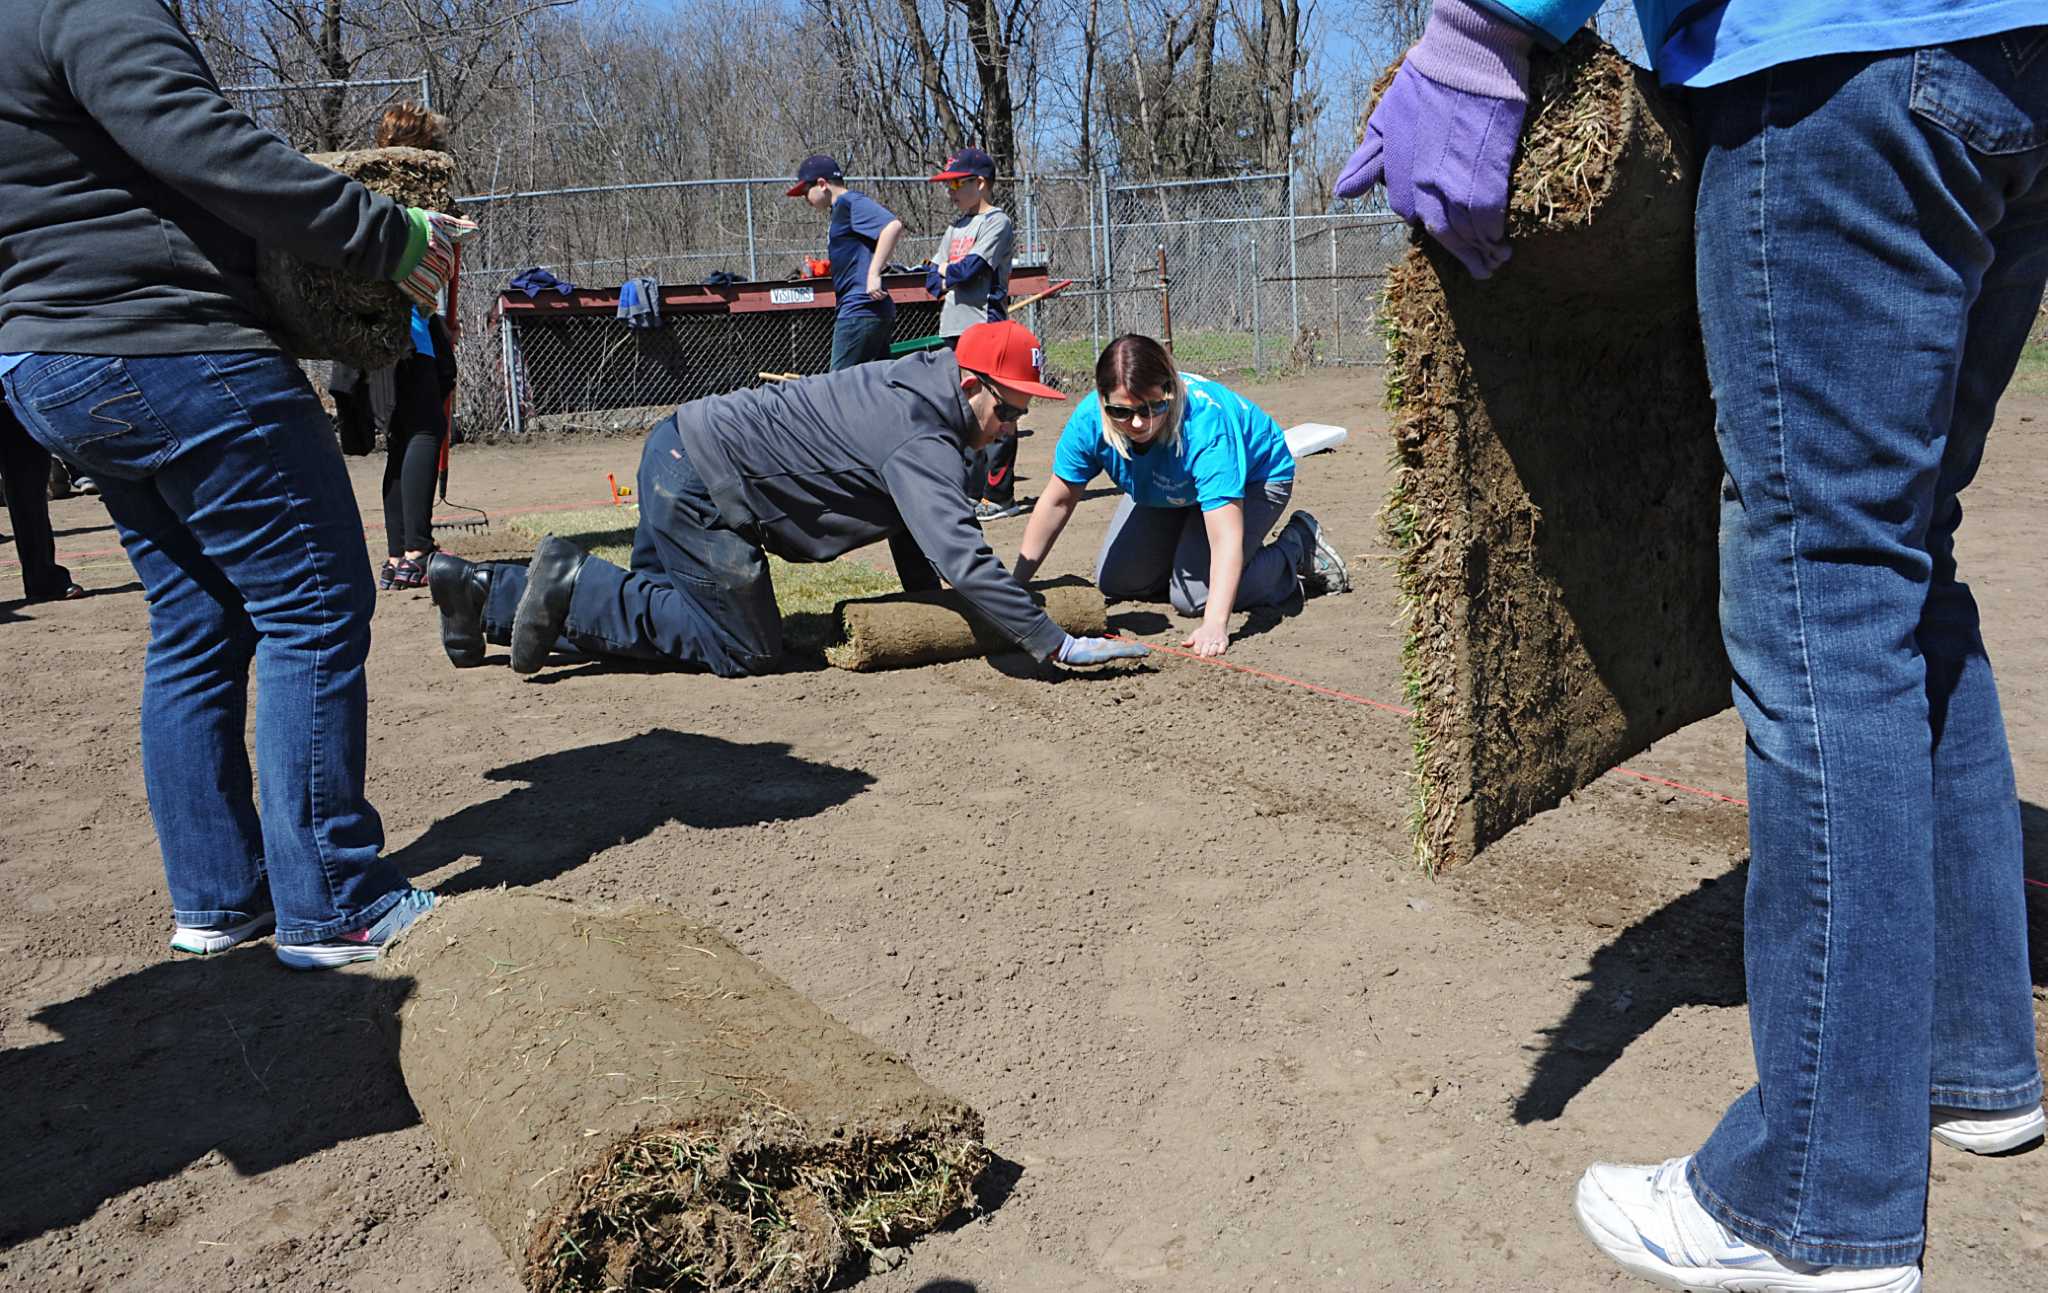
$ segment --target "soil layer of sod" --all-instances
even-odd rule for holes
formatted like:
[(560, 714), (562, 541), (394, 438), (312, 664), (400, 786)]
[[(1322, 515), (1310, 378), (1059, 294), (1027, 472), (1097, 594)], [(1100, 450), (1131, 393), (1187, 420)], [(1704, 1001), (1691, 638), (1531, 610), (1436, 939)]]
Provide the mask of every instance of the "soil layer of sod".
[(436, 908), (380, 963), (379, 972), (413, 989), (399, 1016), (401, 1066), (414, 1104), (532, 1293), (619, 1289), (807, 1293), (859, 1272), (871, 1250), (907, 1243), (961, 1210), (989, 1159), (979, 1113), (929, 1087), (900, 1059), (853, 1032), (742, 955), (717, 933), (648, 905), (601, 911), (526, 893), (499, 890), (465, 895)]
[(1683, 125), (1646, 74), (1587, 33), (1556, 55), (1536, 55), (1529, 118), (1513, 177), (1508, 226), (1513, 258), (1488, 281), (1478, 281), (1431, 242), (1419, 242), (1389, 276), (1387, 393), (1395, 412), (1397, 474), (1383, 521), (1394, 548), (1409, 623), (1403, 677), (1416, 717), (1418, 856), (1430, 868), (1459, 863), (1658, 739), (1729, 704), (1728, 674), (1717, 626), (1716, 522), (1721, 472), (1697, 319), (1692, 257), (1694, 166)]

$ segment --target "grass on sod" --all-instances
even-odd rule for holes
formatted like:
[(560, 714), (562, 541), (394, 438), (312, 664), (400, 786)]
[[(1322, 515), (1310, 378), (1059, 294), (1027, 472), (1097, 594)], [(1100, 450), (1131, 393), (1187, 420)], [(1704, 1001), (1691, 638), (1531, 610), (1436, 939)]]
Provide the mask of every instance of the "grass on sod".
[[(786, 650), (817, 657), (838, 638), (836, 606), (844, 600), (901, 591), (899, 579), (857, 560), (843, 559), (822, 563), (794, 564), (771, 555), (768, 562), (782, 615)], [(620, 567), (629, 567), (638, 508), (628, 505), (569, 512), (508, 517), (503, 524), (536, 539), (551, 532)]]

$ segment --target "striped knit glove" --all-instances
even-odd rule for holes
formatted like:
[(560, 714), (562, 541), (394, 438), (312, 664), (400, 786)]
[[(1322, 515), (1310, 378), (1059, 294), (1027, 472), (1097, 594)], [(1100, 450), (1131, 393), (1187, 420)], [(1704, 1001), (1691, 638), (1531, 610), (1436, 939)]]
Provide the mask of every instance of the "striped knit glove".
[(393, 278), (408, 298), (424, 310), (437, 309), (440, 293), (453, 275), (459, 244), (477, 230), (477, 224), (463, 218), (410, 207), (405, 210), (411, 231), (407, 252)]

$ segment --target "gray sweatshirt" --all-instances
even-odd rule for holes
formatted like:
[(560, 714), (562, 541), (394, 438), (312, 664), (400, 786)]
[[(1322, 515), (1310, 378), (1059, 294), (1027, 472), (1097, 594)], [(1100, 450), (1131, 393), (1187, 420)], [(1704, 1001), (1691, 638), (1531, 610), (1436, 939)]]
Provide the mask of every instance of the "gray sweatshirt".
[(973, 325), (1006, 317), (1003, 311), (1012, 270), (1015, 232), (1011, 217), (997, 207), (981, 213), (956, 218), (942, 236), (934, 261), (942, 272), (973, 255), (987, 268), (945, 294), (941, 311), (940, 336), (956, 337)]
[(0, 354), (39, 352), (127, 356), (279, 348), (266, 329), (254, 279), (258, 241), (311, 262), (371, 278), (389, 278), (404, 258), (410, 230), (401, 206), (310, 160), (228, 103), (194, 42), (160, 0), (5, 0), (0, 3)]
[(691, 402), (678, 410), (676, 423), (687, 453), (728, 525), (792, 562), (824, 561), (864, 545), (908, 534), (936, 572), (988, 620), (1041, 660), (1055, 654), (1067, 636), (996, 558), (975, 519), (968, 485), (977, 468), (965, 438), (974, 423), (953, 352), (942, 349)]

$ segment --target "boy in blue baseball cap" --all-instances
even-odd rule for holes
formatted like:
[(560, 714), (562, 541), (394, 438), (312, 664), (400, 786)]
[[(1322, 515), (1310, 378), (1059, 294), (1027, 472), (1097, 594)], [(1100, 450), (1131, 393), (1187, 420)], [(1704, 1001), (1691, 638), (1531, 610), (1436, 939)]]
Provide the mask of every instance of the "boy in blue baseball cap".
[(881, 275), (904, 228), (902, 222), (873, 198), (845, 187), (843, 171), (834, 158), (822, 154), (806, 157), (787, 196), (803, 198), (814, 208), (829, 215), (828, 254), (837, 307), (829, 368), (834, 371), (887, 357), (896, 308), (882, 286)]

